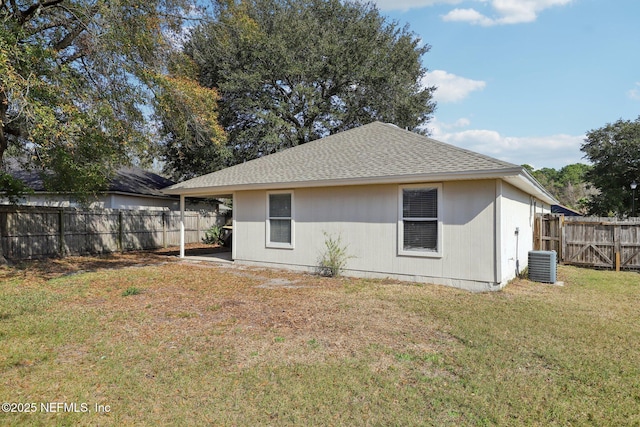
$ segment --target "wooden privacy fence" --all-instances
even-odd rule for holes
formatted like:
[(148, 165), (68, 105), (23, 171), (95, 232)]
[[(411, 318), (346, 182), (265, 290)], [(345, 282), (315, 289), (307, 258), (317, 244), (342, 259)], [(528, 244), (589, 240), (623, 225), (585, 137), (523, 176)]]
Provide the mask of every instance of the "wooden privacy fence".
[(608, 218), (576, 217), (567, 217), (555, 214), (545, 214), (536, 216), (536, 223), (534, 229), (534, 250), (555, 250), (558, 254), (558, 259), (560, 263), (599, 268), (626, 269), (640, 269), (640, 219), (620, 220)]
[[(72, 255), (96, 254), (135, 250), (151, 249), (179, 245), (180, 239), (180, 212), (169, 211), (115, 210), (110, 209), (92, 210), (83, 210), (71, 208), (19, 207), (6, 206), (0, 208), (0, 237), (3, 253), (6, 258), (14, 260)], [(224, 224), (224, 216), (211, 212), (186, 211), (185, 216), (185, 243), (200, 242), (206, 230), (215, 225)]]

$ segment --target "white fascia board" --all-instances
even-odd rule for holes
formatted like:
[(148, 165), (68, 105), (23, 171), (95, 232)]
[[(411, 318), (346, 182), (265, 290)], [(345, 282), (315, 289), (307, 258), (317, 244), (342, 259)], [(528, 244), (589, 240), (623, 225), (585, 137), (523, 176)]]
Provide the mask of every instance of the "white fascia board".
[(538, 181), (525, 170), (522, 170), (520, 174), (512, 176), (506, 176), (502, 178), (515, 187), (529, 194), (550, 205), (559, 204), (561, 203), (553, 197)]
[(141, 197), (146, 198), (159, 199), (171, 201), (175, 201), (178, 200), (171, 196), (174, 196), (172, 195), (154, 195), (139, 193), (131, 193), (116, 191), (109, 191), (104, 194), (113, 195), (119, 195), (133, 197)]
[(288, 189), (299, 188), (346, 186), (381, 184), (421, 183), (432, 182), (490, 179), (500, 179), (520, 173), (521, 167), (510, 169), (502, 169), (477, 172), (462, 172), (431, 174), (402, 175), (378, 177), (338, 179), (328, 180), (261, 183), (256, 183), (190, 188), (181, 188), (176, 186), (162, 190), (166, 194), (180, 194), (193, 197), (213, 196), (223, 194), (229, 194), (236, 191)]

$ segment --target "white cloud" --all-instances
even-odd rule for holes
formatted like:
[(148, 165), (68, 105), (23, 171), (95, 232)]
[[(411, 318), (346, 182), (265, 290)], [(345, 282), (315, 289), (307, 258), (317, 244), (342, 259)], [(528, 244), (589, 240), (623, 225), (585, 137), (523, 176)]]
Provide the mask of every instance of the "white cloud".
[(455, 128), (456, 128), (469, 126), (471, 123), (469, 119), (465, 118), (460, 118), (451, 126)]
[(443, 21), (454, 22), (467, 22), (473, 24), (485, 26), (489, 26), (494, 25), (494, 21), (491, 19), (483, 15), (474, 9), (460, 9), (456, 8), (443, 16)]
[(464, 127), (470, 125), (470, 121), (466, 119), (460, 119), (454, 124), (441, 123), (435, 117), (428, 125), (432, 138), (444, 142), (519, 165), (527, 163), (537, 169), (544, 167), (549, 167), (557, 169), (572, 163), (586, 162), (580, 149), (584, 139), (584, 135), (576, 135), (559, 134), (541, 137), (513, 137), (505, 136), (494, 130), (474, 129), (460, 130), (460, 126)]
[(635, 87), (627, 92), (628, 97), (631, 99), (636, 100), (640, 100), (640, 82), (636, 82), (635, 85)]
[(456, 8), (443, 16), (443, 21), (458, 22), (466, 22), (477, 25), (486, 26), (509, 24), (526, 23), (535, 21), (539, 13), (548, 8), (569, 4), (572, 0), (491, 0), (491, 5), (495, 13), (495, 17), (489, 17), (471, 8), (462, 9)]
[(471, 92), (484, 89), (487, 84), (483, 81), (469, 79), (452, 74), (442, 70), (434, 70), (426, 74), (422, 81), (423, 86), (435, 86), (438, 88), (434, 93), (434, 99), (438, 102), (446, 103), (459, 101), (467, 97)]

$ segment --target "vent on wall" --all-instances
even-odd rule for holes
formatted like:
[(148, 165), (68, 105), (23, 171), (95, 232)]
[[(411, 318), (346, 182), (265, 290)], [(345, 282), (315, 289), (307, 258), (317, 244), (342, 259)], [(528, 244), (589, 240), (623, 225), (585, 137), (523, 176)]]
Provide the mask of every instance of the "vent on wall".
[(528, 254), (528, 275), (530, 280), (538, 282), (549, 283), (556, 283), (556, 251), (530, 251)]

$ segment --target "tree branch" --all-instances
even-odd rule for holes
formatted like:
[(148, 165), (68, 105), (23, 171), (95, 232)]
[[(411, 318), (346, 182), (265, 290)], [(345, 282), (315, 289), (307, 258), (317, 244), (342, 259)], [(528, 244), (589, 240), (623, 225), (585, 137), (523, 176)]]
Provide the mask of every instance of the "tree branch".
[[(15, 2), (15, 0), (11, 0), (9, 1), (11, 8), (11, 14), (14, 15), (19, 11), (19, 10)], [(5, 3), (3, 2), (2, 2), (4, 7), (8, 9)]]
[(94, 6), (89, 9), (85, 15), (86, 20), (87, 18), (87, 24), (78, 16), (71, 10), (63, 6), (62, 8), (72, 15), (78, 23), (75, 27), (68, 32), (63, 39), (54, 44), (53, 48), (57, 51), (61, 51), (65, 49), (70, 46), (77, 37), (85, 30), (89, 32), (89, 24), (98, 11), (98, 5), (97, 2)]
[(19, 25), (21, 26), (27, 21), (41, 8), (46, 8), (55, 6), (63, 2), (65, 0), (51, 0), (43, 2), (39, 1), (23, 11), (19, 11), (20, 16), (18, 20)]
[(0, 90), (0, 162), (3, 158), (4, 153), (8, 147), (8, 141), (7, 137), (5, 133), (5, 127), (7, 120), (6, 116), (8, 108), (8, 101), (7, 97), (6, 92)]
[(56, 51), (61, 51), (65, 49), (70, 46), (77, 37), (84, 31), (86, 27), (84, 23), (80, 23), (67, 33), (63, 39), (54, 44), (53, 49)]
[(69, 64), (77, 60), (85, 57), (85, 53), (79, 51), (74, 54), (68, 57), (61, 59), (60, 62), (61, 65)]

